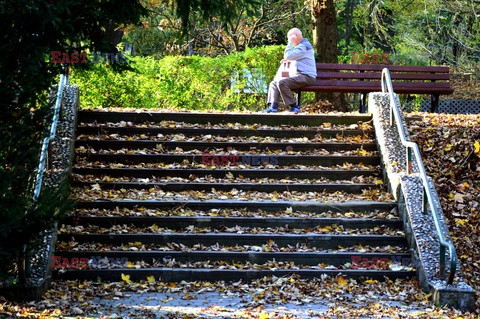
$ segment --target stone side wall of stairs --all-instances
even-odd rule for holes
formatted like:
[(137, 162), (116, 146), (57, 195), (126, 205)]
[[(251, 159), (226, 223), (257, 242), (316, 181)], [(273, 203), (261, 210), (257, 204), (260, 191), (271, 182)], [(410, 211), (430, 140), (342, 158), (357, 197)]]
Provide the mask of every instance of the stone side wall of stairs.
[[(73, 161), (74, 151), (74, 140), (78, 108), (79, 108), (79, 89), (78, 85), (66, 85), (64, 89), (62, 106), (61, 108), (55, 137), (51, 144), (51, 152), (49, 158), (52, 169), (46, 170), (43, 181), (43, 185), (58, 185), (59, 182), (70, 175)], [(0, 288), (0, 294), (12, 300), (38, 300), (49, 287), (52, 281), (51, 258), (54, 252), (56, 240), (57, 224), (52, 229), (46, 230), (41, 239), (38, 249), (30, 253), (29, 264), (30, 271), (27, 275), (27, 285), (14, 284)], [(58, 86), (54, 85), (51, 90), (49, 102), (53, 110), (55, 106)]]
[[(400, 215), (403, 220), (405, 232), (416, 267), (418, 280), (423, 290), (432, 293), (434, 303), (440, 306), (447, 305), (456, 309), (472, 311), (475, 305), (475, 292), (464, 280), (461, 273), (461, 268), (458, 259), (456, 276), (452, 285), (446, 284), (446, 280), (439, 277), (439, 242), (433, 218), (430, 214), (423, 214), (421, 210), (423, 199), (423, 189), (421, 180), (418, 174), (407, 175), (405, 170), (406, 166), (406, 150), (402, 145), (395, 125), (390, 126), (390, 110), (388, 94), (384, 93), (370, 93), (368, 109), (373, 115), (375, 129), (385, 175), (390, 191), (397, 201)], [(432, 180), (429, 177), (430, 188), (433, 192), (437, 211), (442, 212), (441, 206)], [(451, 240), (443, 213), (439, 219), (447, 240)], [(447, 250), (446, 265), (446, 274), (449, 270), (449, 256)], [(418, 173), (418, 167), (413, 164), (413, 171)], [(407, 128), (405, 120), (402, 116), (402, 124)], [(400, 109), (399, 99), (397, 97), (396, 102)]]

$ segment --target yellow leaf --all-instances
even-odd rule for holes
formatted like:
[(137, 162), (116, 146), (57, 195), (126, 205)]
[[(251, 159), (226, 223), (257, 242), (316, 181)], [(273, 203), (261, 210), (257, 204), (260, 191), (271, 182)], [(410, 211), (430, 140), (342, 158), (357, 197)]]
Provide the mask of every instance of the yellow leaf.
[(480, 156), (480, 143), (479, 141), (475, 141), (474, 146), (475, 150), (474, 151), (476, 155)]
[(275, 196), (274, 195), (271, 199), (271, 201), (277, 201), (277, 197)]
[(382, 180), (378, 179), (376, 181), (375, 179), (375, 184), (378, 185), (383, 185), (384, 184)]
[(467, 188), (471, 187), (470, 186), (470, 184), (468, 182), (464, 182), (463, 185)]
[(359, 155), (365, 156), (368, 155), (368, 151), (362, 149), (359, 151)]
[(261, 313), (259, 317), (259, 319), (268, 319), (270, 317), (268, 313)]
[(448, 198), (450, 201), (453, 201), (455, 196), (453, 193), (449, 193)]
[[(133, 262), (129, 261), (127, 261), (127, 268), (134, 268), (135, 266), (135, 264)], [(123, 276), (123, 274), (121, 275)], [(123, 277), (121, 278), (123, 279)]]
[(131, 283), (130, 276), (131, 275), (126, 275), (122, 273), (121, 274), (121, 279), (126, 282), (130, 284)]
[(466, 224), (467, 222), (468, 224), (468, 220), (466, 219), (455, 218), (455, 222), (457, 226), (462, 226)]
[(152, 276), (148, 276), (147, 279), (148, 282), (150, 283), (154, 283), (155, 282), (155, 278), (152, 274)]
[(423, 297), (424, 302), (425, 301), (429, 300), (429, 299), (432, 295), (432, 293), (430, 293), (426, 295)]
[(452, 144), (448, 144), (444, 149), (444, 151), (450, 151), (451, 150), (453, 145)]
[(342, 287), (347, 286), (348, 282), (348, 279), (346, 277), (340, 276), (336, 278), (336, 280), (339, 286)]
[(369, 279), (364, 281), (366, 282), (364, 283), (371, 284), (376, 284), (378, 281), (377, 280)]
[(398, 162), (396, 161), (394, 161), (390, 164), (393, 166), (397, 166)]

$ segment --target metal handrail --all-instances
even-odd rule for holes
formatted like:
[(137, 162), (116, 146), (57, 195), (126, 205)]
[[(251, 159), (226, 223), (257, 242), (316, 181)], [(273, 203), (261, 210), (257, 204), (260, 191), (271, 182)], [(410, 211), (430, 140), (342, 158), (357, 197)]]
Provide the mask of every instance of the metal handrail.
[(403, 126), (401, 122), (401, 113), (395, 102), (394, 92), (389, 70), (385, 67), (382, 71), (381, 81), (382, 93), (389, 93), (390, 111), (390, 126), (393, 126), (393, 117), (397, 127), (402, 144), (402, 145), (406, 147), (406, 168), (407, 174), (410, 174), (412, 169), (412, 150), (418, 168), (420, 177), (422, 181), (423, 191), (423, 200), (422, 211), (425, 215), (428, 211), (428, 207), (430, 207), (438, 236), (440, 241), (440, 274), (441, 278), (445, 278), (445, 272), (446, 248), (449, 248), (450, 258), (450, 270), (447, 282), (450, 285), (453, 281), (457, 266), (457, 257), (454, 246), (451, 242), (446, 241), (444, 234), (439, 223), (439, 214), (433, 202), (433, 195), (428, 182), (424, 165), (421, 156), (419, 148), (417, 144), (406, 139), (406, 134)]
[(51, 141), (55, 138), (57, 126), (63, 95), (64, 86), (69, 83), (69, 79), (68, 70), (65, 69), (62, 73), (60, 79), (57, 92), (57, 96), (54, 111), (54, 113), (50, 130), (50, 134), (44, 138), (41, 151), (39, 164), (36, 177), (33, 198), (33, 202), (36, 202), (40, 194), (43, 182), (43, 178), (48, 154), (48, 151)]

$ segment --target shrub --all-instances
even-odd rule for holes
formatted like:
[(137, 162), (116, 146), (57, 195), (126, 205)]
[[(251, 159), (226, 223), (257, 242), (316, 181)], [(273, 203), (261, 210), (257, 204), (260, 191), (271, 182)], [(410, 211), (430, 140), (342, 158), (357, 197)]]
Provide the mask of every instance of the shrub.
[[(246, 70), (264, 75), (267, 84), (273, 79), (283, 55), (284, 46), (266, 46), (252, 49), (248, 48), (244, 51), (225, 56), (212, 57), (190, 56), (168, 56), (158, 60), (151, 57), (130, 57), (128, 63), (129, 69), (119, 73), (107, 64), (92, 64), (89, 69), (75, 69), (71, 80), (80, 86), (82, 107), (87, 108), (112, 107), (147, 108), (177, 108), (194, 110), (209, 109), (228, 110), (232, 109), (245, 110), (258, 110), (264, 108), (266, 93), (243, 93), (246, 83), (244, 75)], [(235, 86), (231, 87), (232, 77), (237, 75)]]

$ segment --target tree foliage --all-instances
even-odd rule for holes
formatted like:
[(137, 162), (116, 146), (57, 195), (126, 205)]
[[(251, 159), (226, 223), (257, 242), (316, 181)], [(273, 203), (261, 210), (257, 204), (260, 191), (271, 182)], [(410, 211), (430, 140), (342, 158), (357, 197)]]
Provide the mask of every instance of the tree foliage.
[(441, 65), (454, 65), (465, 71), (478, 72), (478, 62), (480, 58), (480, 2), (469, 0), (433, 0), (412, 0), (405, 2), (389, 0), (342, 0), (336, 2), (339, 33), (339, 54), (347, 55), (352, 51), (371, 52), (377, 50), (390, 53), (423, 53), (429, 56), (430, 63)]
[(149, 9), (149, 14), (143, 18), (142, 25), (126, 29), (125, 41), (132, 44), (135, 55), (150, 55), (161, 56), (171, 54), (179, 54), (188, 55), (197, 54), (214, 56), (220, 54), (225, 54), (242, 51), (246, 48), (271, 44), (285, 44), (287, 31), (294, 26), (299, 27), (308, 36), (311, 32), (309, 25), (309, 13), (303, 1), (277, 0), (258, 0), (254, 6), (249, 1), (237, 2), (231, 8), (230, 17), (217, 16), (205, 17), (199, 12), (191, 12), (188, 18), (188, 26), (186, 30), (181, 19), (176, 15), (175, 8), (163, 2), (147, 2), (146, 5)]
[(182, 22), (182, 26), (184, 30), (187, 30), (191, 22), (190, 18), (193, 13), (198, 13), (205, 21), (217, 16), (220, 21), (229, 22), (238, 17), (239, 10), (245, 10), (249, 15), (255, 10), (255, 6), (259, 4), (259, 0), (228, 0), (224, 1), (220, 0), (177, 0), (175, 1), (167, 1), (175, 8), (176, 16), (180, 18)]
[(13, 269), (12, 263), (22, 250), (23, 245), (32, 243), (38, 233), (54, 220), (55, 207), (60, 207), (64, 189), (60, 188), (51, 189), (43, 192), (35, 205), (31, 204), (34, 175), (38, 164), (40, 139), (46, 132), (49, 111), (46, 93), (60, 70), (60, 64), (51, 63), (51, 51), (71, 52), (89, 49), (115, 53), (115, 49), (105, 31), (113, 26), (136, 22), (145, 11), (137, 0), (113, 0), (43, 0), (39, 1), (19, 0), (5, 0), (0, 3), (0, 28), (3, 32), (0, 43), (1, 58), (0, 63), (0, 133), (0, 170), (1, 174), (0, 191), (0, 266), (0, 276)]

